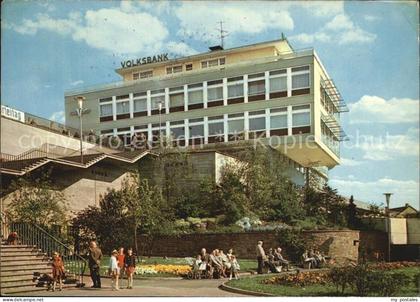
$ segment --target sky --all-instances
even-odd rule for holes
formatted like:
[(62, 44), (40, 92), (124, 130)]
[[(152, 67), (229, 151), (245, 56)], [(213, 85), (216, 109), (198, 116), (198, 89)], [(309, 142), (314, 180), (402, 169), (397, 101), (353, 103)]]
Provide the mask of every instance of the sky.
[(339, 89), (350, 110), (341, 117), (343, 127), (349, 139), (341, 144), (341, 164), (329, 171), (329, 184), (344, 196), (353, 195), (355, 199), (380, 205), (384, 200), (383, 192), (392, 192), (391, 208), (409, 203), (419, 209), (419, 81), (418, 8), (415, 1), (376, 2), (346, 1), (279, 1), (224, 1), (167, 1), (14, 1), (2, 1), (1, 20), (1, 103), (40, 116), (64, 122), (64, 91), (122, 80), (114, 71), (123, 60), (167, 52), (173, 58), (207, 51), (208, 47), (218, 44), (218, 21), (223, 21), (228, 34), (225, 40), (225, 48), (278, 39), (283, 32), (295, 49), (314, 48)]

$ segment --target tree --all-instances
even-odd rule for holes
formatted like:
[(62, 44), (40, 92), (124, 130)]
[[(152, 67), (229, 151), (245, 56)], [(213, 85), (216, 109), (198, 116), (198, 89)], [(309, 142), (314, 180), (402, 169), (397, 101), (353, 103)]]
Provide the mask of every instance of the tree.
[(8, 213), (11, 219), (17, 222), (32, 223), (40, 226), (49, 227), (53, 225), (65, 225), (67, 220), (66, 213), (68, 205), (64, 193), (60, 191), (57, 187), (53, 186), (50, 180), (50, 170), (37, 178), (27, 177), (17, 179), (13, 181), (8, 189), (12, 192), (8, 196), (11, 200), (8, 209)]

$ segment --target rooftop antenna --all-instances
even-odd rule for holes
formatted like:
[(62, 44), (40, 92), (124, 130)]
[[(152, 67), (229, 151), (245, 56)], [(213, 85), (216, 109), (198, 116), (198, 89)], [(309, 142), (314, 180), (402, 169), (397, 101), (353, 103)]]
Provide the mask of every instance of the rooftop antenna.
[(224, 38), (228, 36), (228, 31), (224, 30), (223, 27), (223, 23), (226, 23), (223, 21), (219, 21), (218, 23), (220, 24), (220, 28), (216, 29), (219, 31), (219, 36), (221, 44), (220, 45), (223, 49), (224, 47)]

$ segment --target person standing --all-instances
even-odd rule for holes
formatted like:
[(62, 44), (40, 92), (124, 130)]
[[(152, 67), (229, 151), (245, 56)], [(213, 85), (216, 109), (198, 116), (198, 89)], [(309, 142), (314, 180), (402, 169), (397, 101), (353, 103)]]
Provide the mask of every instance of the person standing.
[(127, 250), (127, 254), (124, 261), (125, 261), (125, 270), (127, 275), (128, 283), (127, 289), (132, 289), (133, 287), (133, 275), (135, 271), (136, 263), (136, 258), (133, 254), (132, 252), (133, 252), (132, 248), (130, 248)]
[(109, 263), (108, 272), (111, 278), (111, 284), (112, 290), (119, 290), (119, 269), (117, 257), (118, 256), (118, 252), (117, 250), (113, 250), (111, 254)]
[(53, 287), (52, 291), (55, 291), (57, 282), (59, 283), (59, 290), (61, 291), (62, 289), (63, 279), (65, 275), (64, 263), (63, 263), (62, 259), (58, 253), (59, 252), (53, 252), (52, 259), (52, 269), (53, 283)]
[(258, 241), (258, 243), (256, 247), (256, 251), (258, 264), (257, 273), (259, 274), (263, 274), (263, 272), (264, 262), (267, 257), (266, 258), (265, 252), (263, 248), (263, 241)]
[[(123, 275), (125, 267), (125, 259), (124, 248), (122, 247), (120, 247), (119, 250), (117, 257), (118, 266), (119, 270), (120, 280), (121, 278), (121, 283), (122, 283)], [(122, 286), (122, 284), (120, 285)]]
[(88, 261), (91, 277), (93, 284), (92, 288), (101, 288), (100, 269), (100, 263), (102, 258), (102, 254), (101, 250), (97, 245), (96, 241), (91, 241), (89, 246), (88, 257)]

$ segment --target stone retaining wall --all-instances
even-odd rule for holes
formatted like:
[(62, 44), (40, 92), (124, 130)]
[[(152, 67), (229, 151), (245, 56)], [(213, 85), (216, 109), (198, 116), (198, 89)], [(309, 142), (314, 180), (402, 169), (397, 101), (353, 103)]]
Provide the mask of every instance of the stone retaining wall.
[[(278, 235), (274, 232), (245, 232), (247, 233), (205, 234), (188, 234), (176, 236), (163, 236), (152, 239), (146, 236), (139, 236), (139, 246), (141, 255), (146, 255), (176, 257), (191, 257), (197, 254), (204, 247), (209, 251), (217, 248), (226, 251), (232, 247), (239, 258), (256, 258), (255, 252), (257, 241), (263, 240), (265, 249), (278, 246)], [(359, 231), (349, 230), (334, 230), (330, 231), (307, 231), (302, 234), (311, 244), (315, 248), (320, 250), (340, 263), (346, 259), (357, 261), (359, 254), (359, 244), (360, 240)], [(287, 256), (287, 247), (283, 247), (285, 253)]]

